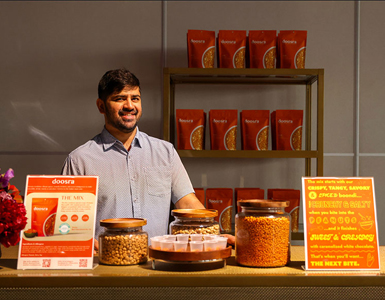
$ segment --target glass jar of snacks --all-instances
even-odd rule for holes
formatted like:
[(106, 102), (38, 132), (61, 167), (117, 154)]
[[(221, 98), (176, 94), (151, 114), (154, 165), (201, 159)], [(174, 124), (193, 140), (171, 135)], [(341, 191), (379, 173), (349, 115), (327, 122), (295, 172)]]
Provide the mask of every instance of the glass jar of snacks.
[(290, 204), (286, 201), (281, 201), (275, 200), (271, 201), (265, 200), (242, 200), (237, 203), (241, 207), (241, 211), (235, 216), (235, 257), (237, 263), (244, 266), (257, 267), (278, 267), (286, 265), (290, 260), (290, 215), (283, 210)]
[(107, 219), (99, 221), (101, 226), (105, 227), (104, 232), (99, 235), (99, 260), (101, 264), (116, 265), (130, 265), (144, 263), (147, 261), (148, 253), (148, 233), (142, 230), (142, 226), (147, 225), (147, 220), (139, 218), (119, 218), (115, 219)]
[(219, 223), (213, 219), (218, 215), (218, 210), (204, 209), (176, 209), (172, 210), (171, 214), (175, 219), (170, 225), (170, 234), (174, 235), (179, 234), (212, 234), (219, 235), (220, 233)]

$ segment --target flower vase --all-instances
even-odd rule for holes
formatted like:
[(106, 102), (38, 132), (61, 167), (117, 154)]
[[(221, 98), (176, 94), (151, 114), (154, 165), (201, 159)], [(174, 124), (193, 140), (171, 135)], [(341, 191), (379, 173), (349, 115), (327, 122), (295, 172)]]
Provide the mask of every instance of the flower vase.
[(1, 243), (0, 245), (0, 259), (2, 255), (1, 247)]

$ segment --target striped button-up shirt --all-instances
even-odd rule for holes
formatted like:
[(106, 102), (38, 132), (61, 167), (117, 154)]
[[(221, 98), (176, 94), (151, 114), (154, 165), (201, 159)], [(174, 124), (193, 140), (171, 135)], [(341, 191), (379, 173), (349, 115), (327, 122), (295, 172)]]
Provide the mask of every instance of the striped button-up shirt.
[(121, 142), (114, 137), (104, 128), (101, 133), (70, 153), (63, 164), (62, 175), (95, 175), (99, 176), (98, 198), (95, 234), (96, 238), (103, 230), (99, 225), (100, 220), (110, 218), (147, 218), (147, 225), (142, 228), (149, 233), (149, 237), (167, 234), (171, 201), (175, 204), (182, 197), (194, 191), (187, 173), (175, 149), (171, 143), (149, 136), (138, 129), (129, 151), (125, 148)]

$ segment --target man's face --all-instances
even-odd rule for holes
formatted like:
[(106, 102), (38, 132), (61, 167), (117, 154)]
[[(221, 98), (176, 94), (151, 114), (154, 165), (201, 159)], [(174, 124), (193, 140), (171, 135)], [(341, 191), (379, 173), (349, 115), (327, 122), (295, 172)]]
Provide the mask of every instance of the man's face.
[(100, 108), (101, 102), (98, 106), (101, 113), (105, 114), (106, 125), (107, 129), (116, 129), (124, 133), (129, 133), (134, 131), (141, 116), (142, 115), (141, 98), (139, 87), (126, 87), (118, 93), (115, 93), (109, 96), (104, 106), (104, 110)]

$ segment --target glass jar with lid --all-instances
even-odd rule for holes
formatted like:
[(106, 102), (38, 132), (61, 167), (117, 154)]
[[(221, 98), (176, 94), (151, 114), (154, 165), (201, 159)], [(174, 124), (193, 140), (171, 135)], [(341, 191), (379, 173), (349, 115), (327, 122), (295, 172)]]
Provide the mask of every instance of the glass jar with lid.
[(99, 260), (101, 264), (116, 265), (129, 265), (145, 263), (147, 261), (148, 253), (148, 233), (142, 230), (142, 226), (147, 225), (147, 220), (140, 218), (118, 218), (114, 219), (107, 219), (99, 221), (101, 226), (105, 227), (104, 232), (99, 235)]
[(290, 215), (283, 209), (289, 205), (289, 201), (267, 200), (240, 200), (237, 205), (241, 207), (241, 211), (235, 216), (235, 254), (236, 262), (240, 265), (254, 267), (278, 267), (286, 265), (290, 260)]
[(219, 235), (220, 233), (219, 223), (213, 219), (218, 215), (218, 210), (208, 209), (176, 209), (172, 210), (171, 214), (176, 219), (170, 223), (170, 234), (214, 234)]

